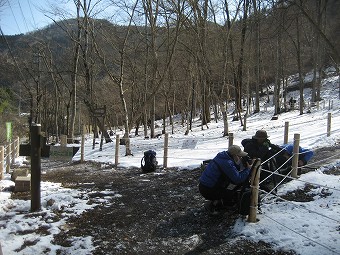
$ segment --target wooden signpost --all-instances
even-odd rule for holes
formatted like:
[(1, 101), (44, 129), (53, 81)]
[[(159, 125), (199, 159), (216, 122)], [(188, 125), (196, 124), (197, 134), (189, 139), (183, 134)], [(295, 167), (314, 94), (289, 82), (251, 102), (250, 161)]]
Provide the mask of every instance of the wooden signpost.
[(20, 145), (19, 152), (19, 156), (31, 156), (31, 212), (38, 211), (41, 209), (41, 192), (40, 188), (41, 176), (41, 157), (49, 157), (50, 146), (46, 146), (46, 138), (41, 136), (41, 124), (36, 124), (31, 126), (30, 133), (30, 144)]
[[(97, 118), (102, 125), (104, 125), (105, 118), (106, 114), (106, 106), (103, 107), (94, 109), (92, 115), (94, 123), (94, 127), (95, 129), (97, 128)], [(102, 150), (103, 140), (104, 137), (103, 130), (102, 131), (100, 145), (100, 151)], [(95, 147), (96, 130), (95, 130), (94, 130), (93, 145), (92, 149), (96, 148)]]

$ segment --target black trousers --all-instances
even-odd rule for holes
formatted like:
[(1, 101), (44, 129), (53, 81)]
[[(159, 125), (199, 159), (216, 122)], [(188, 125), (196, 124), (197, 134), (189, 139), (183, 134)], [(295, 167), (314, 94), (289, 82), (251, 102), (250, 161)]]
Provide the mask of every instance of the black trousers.
[(235, 202), (236, 204), (236, 197), (237, 195), (235, 191), (233, 190), (229, 190), (223, 187), (216, 187), (210, 188), (205, 186), (200, 183), (199, 186), (199, 190), (201, 194), (205, 199), (213, 201), (216, 200), (222, 200), (224, 205), (233, 205)]

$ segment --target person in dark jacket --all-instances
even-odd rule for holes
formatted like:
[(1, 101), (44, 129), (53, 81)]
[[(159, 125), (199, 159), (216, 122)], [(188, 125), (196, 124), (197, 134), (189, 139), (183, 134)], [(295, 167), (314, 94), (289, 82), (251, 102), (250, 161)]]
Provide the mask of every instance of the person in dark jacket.
[(235, 188), (240, 184), (244, 183), (248, 180), (251, 171), (252, 163), (247, 162), (244, 167), (241, 163), (241, 157), (248, 156), (238, 145), (233, 145), (228, 148), (228, 151), (219, 152), (212, 161), (211, 160), (199, 179), (199, 191), (204, 198), (211, 201), (208, 210), (214, 210), (226, 206), (233, 206), (238, 201), (235, 201), (236, 192)]
[(272, 152), (276, 152), (280, 150), (280, 147), (271, 143), (265, 130), (258, 130), (254, 136), (250, 139), (246, 139), (242, 140), (241, 144), (243, 145), (244, 149), (244, 151), (248, 153), (248, 155), (252, 158), (260, 158), (263, 163), (265, 161), (271, 156), (275, 154)]
[(267, 160), (282, 149), (277, 145), (272, 144), (268, 138), (267, 132), (264, 130), (258, 130), (255, 134), (251, 139), (245, 139), (240, 143), (244, 146), (244, 151), (248, 153), (249, 157), (254, 158), (252, 159), (259, 158), (263, 162), (268, 161), (262, 164), (262, 169), (266, 170), (268, 171), (261, 171), (260, 180), (266, 180), (265, 182), (261, 183), (260, 187), (267, 191), (271, 190), (267, 187), (272, 180), (267, 178), (271, 175), (269, 171), (274, 171), (272, 163)]

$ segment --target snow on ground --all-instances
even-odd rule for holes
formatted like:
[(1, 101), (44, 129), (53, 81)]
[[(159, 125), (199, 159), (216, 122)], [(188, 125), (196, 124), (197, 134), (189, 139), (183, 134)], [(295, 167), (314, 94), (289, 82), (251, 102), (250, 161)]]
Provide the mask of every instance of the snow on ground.
[[(309, 192), (314, 196), (314, 200), (310, 202), (292, 202), (276, 200), (268, 201), (264, 201), (262, 208), (262, 214), (258, 215), (259, 222), (255, 223), (245, 223), (241, 218), (237, 221), (234, 227), (234, 231), (252, 240), (261, 240), (275, 244), (275, 247), (290, 250), (294, 250), (299, 254), (317, 254), (321, 255), (334, 254), (340, 254), (339, 228), (340, 216), (340, 191), (339, 176), (327, 175), (322, 172), (328, 169), (323, 168), (314, 172), (310, 172), (301, 176), (299, 180), (292, 181), (286, 184), (279, 189), (278, 196), (286, 194), (286, 192), (304, 188), (305, 182), (318, 183), (326, 186), (316, 186)], [(340, 167), (340, 161), (338, 161), (337, 166)]]
[[(295, 180), (281, 186), (278, 192), (279, 196), (303, 187), (307, 181), (316, 184), (310, 192), (314, 195), (314, 200), (310, 202), (292, 202), (276, 200), (269, 196), (262, 206), (262, 214), (258, 214), (259, 223), (248, 223), (240, 218), (234, 226), (235, 233), (256, 241), (261, 240), (273, 244), (276, 248), (292, 249), (301, 255), (318, 254), (340, 254), (340, 176), (326, 175), (324, 171), (340, 165), (340, 154), (333, 162), (315, 171), (302, 175), (299, 180)], [(39, 213), (30, 213), (30, 201), (11, 199), (11, 193), (5, 189), (14, 184), (10, 179), (10, 175), (6, 174), (4, 180), (0, 181), (0, 242), (4, 254), (40, 254), (49, 249), (49, 254), (56, 254), (56, 250), (62, 248), (51, 243), (54, 234), (58, 233), (62, 228), (67, 227), (67, 219), (72, 216), (81, 214), (85, 210), (92, 208), (86, 204), (88, 197), (83, 191), (63, 188), (60, 184), (43, 182), (41, 195), (42, 209)], [(283, 144), (284, 123), (289, 121), (289, 142), (293, 142), (293, 136), (297, 133), (301, 135), (300, 142), (301, 147), (313, 149), (335, 145), (340, 140), (340, 108), (338, 76), (324, 80), (322, 94), (325, 101), (321, 102), (319, 111), (315, 107), (311, 108), (311, 113), (300, 115), (298, 110), (292, 111), (279, 115), (278, 120), (271, 120), (273, 113), (273, 107), (268, 107), (267, 111), (252, 115), (247, 120), (247, 131), (243, 131), (238, 121), (232, 123), (230, 114), (229, 131), (234, 134), (234, 144), (240, 145), (241, 140), (253, 136), (258, 129), (264, 129), (268, 132), (271, 142), (277, 144)], [(212, 158), (220, 151), (228, 148), (228, 138), (223, 136), (223, 125), (221, 121), (209, 123), (209, 129), (199, 126), (199, 121), (195, 121), (190, 135), (184, 136), (185, 128), (176, 123), (175, 128), (175, 134), (169, 136), (169, 148), (168, 167), (177, 167), (181, 169), (192, 169), (198, 167), (203, 160)], [(140, 167), (140, 162), (144, 151), (151, 149), (156, 151), (159, 165), (163, 164), (164, 135), (156, 139), (144, 139), (143, 135), (135, 137), (132, 134), (131, 147), (134, 156), (125, 156), (125, 147), (120, 145), (119, 158), (119, 166), (123, 168), (132, 167)], [(92, 149), (92, 137), (88, 135), (85, 146), (85, 159), (100, 162), (104, 164), (114, 164), (115, 158), (115, 142), (104, 144), (101, 152), (98, 144)], [(73, 240), (73, 246), (66, 249), (68, 253), (90, 254), (93, 248), (91, 236)], [(331, 135), (327, 137), (327, 119), (328, 113), (332, 113), (332, 130)], [(55, 213), (58, 208), (62, 216), (58, 221)], [(310, 89), (305, 89), (306, 101), (310, 96)], [(80, 160), (80, 151), (74, 156), (73, 160)], [(297, 93), (293, 91), (290, 95), (298, 99)], [(52, 205), (48, 205), (51, 198), (55, 201)], [(36, 228), (41, 229), (40, 234), (35, 233)], [(30, 233), (23, 237), (20, 233)], [(122, 137), (123, 133), (119, 130), (118, 134)], [(229, 106), (229, 112), (234, 110)], [(157, 129), (159, 135), (162, 129)], [(331, 104), (333, 109), (328, 109)]]

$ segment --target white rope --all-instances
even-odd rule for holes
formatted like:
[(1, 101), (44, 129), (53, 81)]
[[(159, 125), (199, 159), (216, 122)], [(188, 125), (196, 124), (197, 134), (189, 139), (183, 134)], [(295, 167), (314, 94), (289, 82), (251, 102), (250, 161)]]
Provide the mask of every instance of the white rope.
[(265, 178), (265, 179), (260, 182), (260, 184), (267, 180), (269, 178), (273, 175), (277, 173), (278, 173), (279, 170), (292, 158), (294, 157), (292, 155), (291, 157), (287, 159), (284, 163), (285, 164), (283, 164), (279, 167), (273, 172), (269, 170), (263, 169), (261, 170), (266, 170), (266, 172), (270, 172), (271, 174)]
[(336, 254), (338, 254), (335, 248), (331, 248), (312, 239), (307, 236), (300, 233), (282, 224), (276, 220), (264, 214), (261, 214), (275, 222), (281, 226), (288, 229), (289, 230), (293, 232), (298, 235), (303, 236), (301, 237), (305, 238), (310, 241), (319, 245), (332, 252)]
[(289, 175), (291, 174), (292, 170), (292, 168), (279, 183), (269, 192), (268, 193), (263, 199), (263, 200), (275, 190), (276, 190), (276, 189), (288, 176)]
[[(283, 198), (279, 196), (276, 194), (269, 194), (272, 196), (285, 202), (292, 204), (292, 205), (301, 207), (303, 209), (307, 210), (309, 212), (314, 213), (325, 218), (329, 219), (338, 223), (340, 223), (340, 221), (336, 219), (334, 219), (330, 217), (320, 213), (307, 208), (306, 208), (304, 204), (296, 204), (296, 202), (295, 201), (291, 201)], [(259, 189), (262, 193), (269, 193), (263, 190)], [(262, 203), (262, 198), (261, 201)]]
[(261, 165), (262, 165), (270, 160), (280, 153), (284, 150), (285, 150), (287, 146), (283, 148), (278, 152), (266, 160), (261, 163)]
[[(274, 174), (282, 177), (286, 177), (286, 179), (289, 179), (298, 181), (302, 182), (306, 184), (310, 184), (314, 186), (324, 187), (325, 188), (337, 191), (340, 191), (340, 189), (333, 188), (328, 186), (316, 183), (309, 182), (301, 180), (300, 179), (289, 176), (283, 175), (278, 173)], [(271, 171), (265, 169), (261, 169), (261, 171), (270, 172), (271, 174)]]

